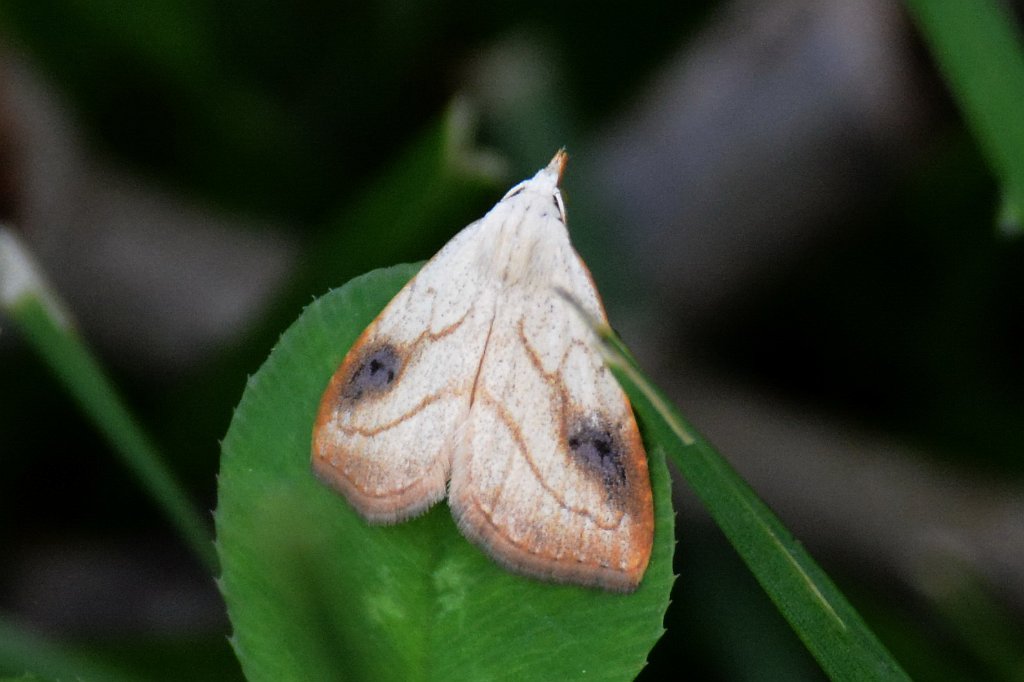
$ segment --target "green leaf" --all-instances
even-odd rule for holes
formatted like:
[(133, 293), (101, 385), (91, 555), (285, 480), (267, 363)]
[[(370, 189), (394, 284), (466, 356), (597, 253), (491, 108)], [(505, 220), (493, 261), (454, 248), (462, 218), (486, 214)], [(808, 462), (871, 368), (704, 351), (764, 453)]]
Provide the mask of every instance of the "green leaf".
[(591, 324), (602, 340), (606, 360), (628, 394), (648, 440), (664, 445), (668, 457), (678, 468), (758, 581), (825, 672), (834, 680), (905, 680), (909, 678), (825, 573), (721, 455), (690, 426), (666, 398), (641, 372), (610, 328), (591, 319)]
[(423, 517), (391, 527), (370, 527), (357, 516), (343, 499), (315, 480), (310, 469), (310, 436), (320, 396), (353, 341), (418, 268), (399, 266), (365, 274), (312, 303), (285, 333), (266, 362), (250, 380), (224, 442), (216, 524), (223, 574), (220, 582), (234, 629), (233, 644), (249, 680), (629, 679), (637, 675), (660, 634), (672, 582), (673, 517), (670, 500), (670, 483), (660, 447), (648, 448), (656, 511), (656, 542), (650, 566), (640, 588), (631, 596), (536, 581), (506, 573), (460, 535), (445, 504), (438, 504)]

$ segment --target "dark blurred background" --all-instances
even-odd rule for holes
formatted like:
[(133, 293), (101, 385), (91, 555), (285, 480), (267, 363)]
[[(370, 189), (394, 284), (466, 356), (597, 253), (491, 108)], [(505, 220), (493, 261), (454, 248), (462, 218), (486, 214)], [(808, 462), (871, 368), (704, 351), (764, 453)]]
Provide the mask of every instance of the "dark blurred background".
[[(605, 295), (611, 321), (648, 371), (817, 557), (912, 676), (933, 680), (1024, 679), (1024, 242), (998, 229), (999, 190), (902, 5), (884, 0), (575, 3), (372, 2), (360, 3), (168, 0), (146, 2), (36, 0), (0, 4), (0, 218), (24, 239), (134, 410), (205, 510), (215, 509), (219, 445), (246, 380), (310, 299), (372, 267), (424, 259), (564, 145), (572, 156), (564, 183), (573, 238)], [(156, 679), (240, 679), (226, 637), (230, 630), (216, 587), (104, 441), (10, 324), (0, 318), (0, 608), (5, 624)], [(678, 583), (664, 636), (644, 676), (687, 675), (703, 679), (816, 679), (821, 673), (679, 480)]]

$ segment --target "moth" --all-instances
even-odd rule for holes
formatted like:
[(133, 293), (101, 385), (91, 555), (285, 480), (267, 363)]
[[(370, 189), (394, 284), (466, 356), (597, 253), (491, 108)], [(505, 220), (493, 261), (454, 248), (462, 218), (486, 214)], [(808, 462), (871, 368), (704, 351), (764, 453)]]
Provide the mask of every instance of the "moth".
[(318, 478), (336, 491), (370, 524), (394, 524), (414, 517), (447, 496), (450, 510), (462, 534), (508, 570), (538, 579), (630, 593), (639, 585), (650, 559), (654, 528), (652, 496), (646, 456), (629, 401), (602, 360), (592, 329), (565, 296), (592, 318), (607, 319), (590, 272), (571, 245), (559, 183), (568, 157), (563, 149), (536, 175), (515, 186), (483, 217), (460, 231), (405, 285), (349, 349), (322, 396), (312, 435), (312, 469)]

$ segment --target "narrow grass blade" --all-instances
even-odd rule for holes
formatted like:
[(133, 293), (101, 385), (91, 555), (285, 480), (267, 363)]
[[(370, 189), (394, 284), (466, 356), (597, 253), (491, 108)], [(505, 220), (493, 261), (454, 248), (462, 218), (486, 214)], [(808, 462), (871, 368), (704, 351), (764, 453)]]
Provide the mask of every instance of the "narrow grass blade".
[(645, 430), (645, 438), (665, 445), (668, 459), (675, 463), (755, 577), (825, 672), (834, 680), (904, 680), (908, 677), (824, 572), (720, 454), (685, 421), (671, 403), (640, 371), (625, 348), (607, 325), (591, 319), (591, 324), (599, 336), (607, 362), (624, 387)]
[(207, 525), (186, 492), (174, 477), (158, 451), (132, 416), (98, 362), (72, 327), (56, 296), (47, 287), (27, 252), (11, 231), (0, 226), (0, 307), (17, 325), (25, 340), (39, 355), (88, 416), (114, 447), (124, 463), (136, 476), (195, 554), (213, 573), (216, 569), (216, 557)]

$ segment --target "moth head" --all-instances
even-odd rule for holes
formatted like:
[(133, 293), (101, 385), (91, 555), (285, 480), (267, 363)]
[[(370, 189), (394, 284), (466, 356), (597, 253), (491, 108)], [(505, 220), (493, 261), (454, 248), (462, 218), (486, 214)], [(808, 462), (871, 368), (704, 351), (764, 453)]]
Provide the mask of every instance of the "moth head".
[(546, 167), (537, 172), (533, 177), (516, 185), (506, 193), (502, 200), (504, 201), (525, 193), (531, 193), (551, 197), (555, 204), (563, 223), (566, 221), (566, 213), (563, 199), (558, 186), (568, 160), (568, 156), (563, 147), (558, 151)]

